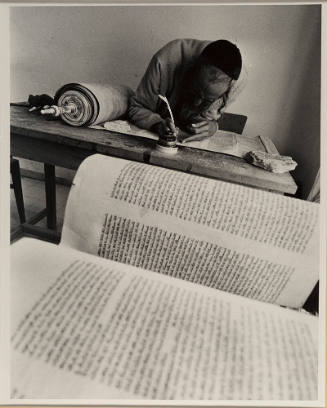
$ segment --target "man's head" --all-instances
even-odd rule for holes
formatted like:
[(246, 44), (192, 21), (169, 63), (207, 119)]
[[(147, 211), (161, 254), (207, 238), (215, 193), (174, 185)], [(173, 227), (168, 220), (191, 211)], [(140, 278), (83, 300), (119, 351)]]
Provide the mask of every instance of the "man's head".
[(193, 117), (201, 116), (216, 119), (219, 115), (220, 110), (224, 107), (228, 99), (228, 96), (233, 84), (239, 77), (242, 66), (242, 59), (241, 54), (237, 46), (226, 40), (219, 40), (209, 43), (203, 50), (190, 74), (187, 78), (187, 84), (183, 89), (184, 101), (180, 114), (182, 121), (188, 122)]
[(207, 45), (200, 56), (198, 63), (198, 76), (199, 86), (206, 99), (210, 100), (214, 100), (218, 99), (228, 92), (233, 81), (238, 80), (242, 66), (242, 59), (239, 49), (233, 44), (226, 40), (218, 40)]
[(203, 63), (215, 67), (224, 73), (233, 80), (238, 80), (242, 67), (242, 59), (241, 54), (237, 46), (230, 42), (226, 40), (219, 40), (210, 43), (206, 46), (202, 52), (201, 57)]

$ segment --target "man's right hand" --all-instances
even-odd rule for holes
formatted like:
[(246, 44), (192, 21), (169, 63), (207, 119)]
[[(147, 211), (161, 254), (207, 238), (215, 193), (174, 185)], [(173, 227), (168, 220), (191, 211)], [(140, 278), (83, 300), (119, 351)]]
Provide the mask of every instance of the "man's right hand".
[(211, 120), (203, 120), (205, 121), (196, 122), (191, 124), (186, 127), (187, 133), (188, 131), (188, 136), (183, 138), (182, 143), (187, 143), (197, 141), (201, 141), (213, 136), (217, 131), (218, 129), (218, 125), (217, 121)]
[(177, 129), (174, 125), (173, 120), (172, 122), (171, 118), (166, 118), (152, 126), (151, 130), (152, 130), (160, 136), (163, 137), (166, 135), (172, 135), (177, 136)]

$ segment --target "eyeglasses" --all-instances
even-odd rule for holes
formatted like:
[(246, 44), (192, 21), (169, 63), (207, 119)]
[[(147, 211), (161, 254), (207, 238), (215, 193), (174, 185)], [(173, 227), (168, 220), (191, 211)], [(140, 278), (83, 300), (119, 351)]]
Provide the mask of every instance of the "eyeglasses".
[(224, 95), (223, 95), (218, 98), (205, 98), (203, 97), (194, 99), (193, 102), (194, 106), (195, 106), (201, 110), (204, 110), (209, 108), (210, 107), (214, 108), (214, 109), (218, 110), (222, 109), (225, 105), (225, 102)]

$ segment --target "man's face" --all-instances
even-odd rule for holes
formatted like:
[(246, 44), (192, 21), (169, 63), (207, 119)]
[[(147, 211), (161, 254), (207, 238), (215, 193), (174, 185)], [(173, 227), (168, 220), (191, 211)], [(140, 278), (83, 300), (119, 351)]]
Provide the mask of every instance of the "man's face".
[(226, 93), (230, 86), (232, 79), (226, 74), (218, 68), (212, 65), (202, 65), (198, 73), (198, 77), (196, 80), (198, 84), (199, 97), (212, 103), (222, 97)]
[(181, 114), (183, 122), (189, 122), (196, 118), (218, 119), (220, 108), (224, 105), (223, 96), (229, 89), (232, 79), (217, 67), (210, 65), (202, 65), (199, 70), (195, 73), (192, 79), (188, 90), (186, 90), (188, 96), (184, 105), (181, 110)]

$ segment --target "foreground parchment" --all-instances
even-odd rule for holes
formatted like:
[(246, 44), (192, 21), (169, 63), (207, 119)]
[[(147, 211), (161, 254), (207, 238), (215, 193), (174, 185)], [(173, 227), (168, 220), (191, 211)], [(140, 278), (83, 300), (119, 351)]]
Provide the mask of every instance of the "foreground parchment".
[(12, 253), (12, 365), (11, 374), (13, 398), (148, 399), (219, 400), (223, 399), (284, 400), (317, 400), (317, 318), (298, 312), (187, 282), (182, 280), (120, 264), (68, 248), (26, 238), (13, 245)]
[(251, 188), (139, 163), (98, 155), (94, 155), (83, 162), (75, 178), (66, 209), (62, 238), (62, 244), (115, 261), (128, 264), (263, 301), (296, 308), (302, 307), (319, 277), (319, 205), (288, 197)]

